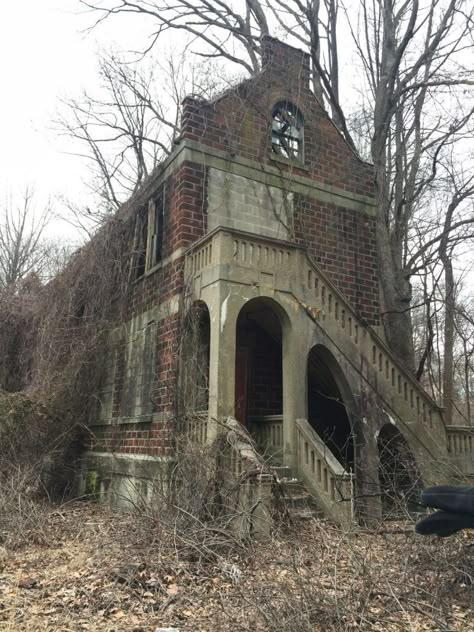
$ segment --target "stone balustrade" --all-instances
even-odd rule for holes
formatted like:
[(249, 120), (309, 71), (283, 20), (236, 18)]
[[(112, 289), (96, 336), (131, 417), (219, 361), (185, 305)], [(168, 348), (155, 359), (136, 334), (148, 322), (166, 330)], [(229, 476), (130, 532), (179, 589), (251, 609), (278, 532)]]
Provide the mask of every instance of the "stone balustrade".
[(267, 415), (251, 419), (248, 424), (250, 432), (255, 441), (257, 446), (261, 453), (270, 458), (281, 457), (283, 449), (283, 415)]
[(445, 426), (438, 406), (412, 375), (405, 370), (373, 328), (366, 325), (358, 317), (352, 307), (301, 247), (283, 242), (277, 243), (273, 240), (228, 229), (216, 229), (193, 246), (188, 256), (188, 274), (196, 279), (214, 265), (227, 265), (231, 277), (231, 269), (250, 268), (256, 274), (256, 281), (264, 287), (272, 285), (292, 294), (294, 298), (313, 320), (321, 326), (357, 367), (362, 356), (367, 379), (388, 402), (400, 420), (415, 426), (414, 435), (422, 434), (424, 443), (432, 448), (445, 450)]
[(474, 476), (474, 427), (449, 426), (447, 429), (447, 445), (448, 453), (451, 457), (452, 461), (462, 474), (470, 476)]
[(297, 441), (297, 466), (298, 474), (304, 481), (327, 515), (343, 524), (351, 523), (353, 517), (352, 506), (353, 493), (352, 486), (352, 474), (346, 471), (306, 420), (300, 418), (296, 421)]

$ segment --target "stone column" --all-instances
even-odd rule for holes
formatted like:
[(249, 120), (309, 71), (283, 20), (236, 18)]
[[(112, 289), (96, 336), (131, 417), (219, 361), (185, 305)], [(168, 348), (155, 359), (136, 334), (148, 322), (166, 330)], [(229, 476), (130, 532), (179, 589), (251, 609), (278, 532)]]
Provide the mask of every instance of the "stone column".
[(219, 282), (212, 287), (212, 294), (207, 302), (209, 306), (211, 323), (210, 330), (210, 356), (209, 379), (209, 413), (208, 440), (212, 441), (215, 437), (217, 432), (217, 424), (211, 420), (221, 419), (234, 414), (235, 398), (236, 325), (238, 315), (241, 305), (241, 298), (227, 283)]
[(307, 418), (307, 359), (308, 353), (306, 337), (296, 324), (283, 328), (283, 463), (291, 467), (296, 467), (296, 432), (295, 423), (297, 418)]

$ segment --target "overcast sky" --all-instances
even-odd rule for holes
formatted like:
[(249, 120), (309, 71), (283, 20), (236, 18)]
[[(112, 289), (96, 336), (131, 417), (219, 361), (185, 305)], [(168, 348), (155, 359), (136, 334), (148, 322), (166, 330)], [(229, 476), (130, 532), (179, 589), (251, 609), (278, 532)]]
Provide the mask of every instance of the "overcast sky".
[(124, 48), (138, 46), (145, 36), (137, 19), (117, 19), (87, 35), (86, 28), (92, 24), (92, 16), (84, 14), (77, 0), (22, 0), (18, 2), (4, 0), (0, 5), (0, 59), (2, 74), (2, 97), (0, 101), (0, 197), (4, 197), (6, 190), (11, 189), (15, 192), (28, 184), (35, 184), (40, 197), (62, 194), (72, 197), (78, 196), (83, 189), (82, 180), (87, 177), (84, 162), (67, 154), (68, 145), (52, 127), (61, 97), (78, 95), (84, 88), (93, 91), (97, 81), (95, 52), (99, 48), (119, 47)]

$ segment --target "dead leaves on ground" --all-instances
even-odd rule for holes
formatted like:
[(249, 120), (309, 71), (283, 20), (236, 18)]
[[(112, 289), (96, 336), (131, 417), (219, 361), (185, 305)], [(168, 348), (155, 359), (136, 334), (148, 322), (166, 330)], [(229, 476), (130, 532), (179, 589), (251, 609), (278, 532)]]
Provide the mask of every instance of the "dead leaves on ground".
[(253, 544), (247, 555), (237, 554), (214, 564), (201, 564), (176, 546), (171, 533), (158, 540), (135, 529), (137, 517), (110, 514), (105, 507), (77, 503), (51, 515), (49, 546), (32, 545), (0, 556), (0, 629), (33, 631), (50, 630), (133, 630), (145, 632), (168, 626), (193, 631), (348, 632), (354, 630), (380, 632), (420, 632), (424, 631), (465, 632), (474, 630), (474, 550), (471, 533), (446, 541), (421, 539), (404, 526), (406, 533), (392, 535), (389, 541), (384, 535), (360, 532), (345, 534), (321, 521), (310, 521), (286, 534), (280, 533), (270, 541)]

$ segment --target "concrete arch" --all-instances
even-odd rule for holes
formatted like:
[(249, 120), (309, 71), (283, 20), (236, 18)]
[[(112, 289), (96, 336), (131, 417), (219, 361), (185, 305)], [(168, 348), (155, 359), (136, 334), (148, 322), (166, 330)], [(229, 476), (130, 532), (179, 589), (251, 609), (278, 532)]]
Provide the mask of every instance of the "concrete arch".
[(355, 470), (357, 455), (357, 440), (358, 432), (355, 400), (348, 382), (339, 364), (333, 354), (323, 344), (316, 344), (309, 350), (307, 358), (307, 384), (308, 420), (315, 431), (319, 434), (333, 454), (346, 469)]
[(271, 417), (283, 417), (283, 338), (290, 325), (288, 315), (278, 302), (269, 297), (261, 296), (246, 301), (239, 311), (236, 324), (235, 386), (235, 416), (241, 423), (253, 425)]
[(346, 377), (339, 363), (331, 351), (324, 345), (319, 343), (318, 343), (312, 346), (308, 354), (315, 351), (330, 371), (335, 381), (343, 399), (345, 405), (347, 409), (354, 413), (356, 409), (356, 402), (352, 390)]
[(415, 455), (408, 442), (400, 430), (392, 423), (384, 423), (377, 435), (377, 445), (379, 461), (379, 481), (382, 503), (382, 513), (387, 517), (400, 517), (408, 511), (416, 509), (416, 503), (422, 487), (421, 473)]
[(242, 313), (246, 311), (250, 311), (258, 307), (266, 308), (274, 312), (278, 318), (283, 332), (288, 330), (291, 326), (291, 320), (286, 310), (280, 302), (275, 297), (262, 294), (259, 295), (246, 300), (244, 299), (238, 313), (238, 319)]

